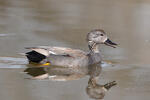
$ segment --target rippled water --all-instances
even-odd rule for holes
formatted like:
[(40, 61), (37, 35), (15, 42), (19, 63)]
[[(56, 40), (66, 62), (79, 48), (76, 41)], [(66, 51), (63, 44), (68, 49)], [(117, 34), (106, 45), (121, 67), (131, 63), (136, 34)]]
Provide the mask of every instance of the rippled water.
[(26, 66), (27, 60), (23, 57), (17, 53), (25, 52), (24, 47), (31, 46), (44, 45), (59, 46), (63, 46), (82, 49), (87, 51), (87, 44), (85, 38), (87, 33), (92, 29), (97, 28), (101, 28), (105, 30), (111, 39), (119, 44), (119, 47), (115, 49), (109, 47), (103, 46), (101, 47), (101, 51), (103, 55), (103, 59), (112, 62), (113, 66), (108, 67), (104, 67), (100, 79), (100, 83), (107, 83), (105, 82), (116, 80), (118, 84), (115, 88), (114, 86), (106, 95), (104, 99), (109, 100), (149, 100), (150, 86), (149, 87), (150, 77), (150, 64), (149, 60), (150, 50), (150, 27), (150, 0), (108, 0), (110, 1), (102, 0), (93, 0), (89, 1), (85, 0), (63, 0), (59, 1), (51, 0), (0, 0), (0, 70), (0, 95), (1, 99), (6, 100), (27, 100), (50, 100), (86, 100), (90, 98), (86, 94), (85, 90), (88, 81), (88, 77), (84, 77), (78, 80), (63, 82), (32, 80), (25, 79), (22, 73)]

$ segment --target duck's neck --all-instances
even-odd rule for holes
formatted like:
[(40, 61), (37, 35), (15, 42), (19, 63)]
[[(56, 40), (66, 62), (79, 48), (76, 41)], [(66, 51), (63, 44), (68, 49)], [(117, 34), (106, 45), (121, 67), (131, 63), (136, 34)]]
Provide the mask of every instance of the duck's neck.
[(99, 45), (98, 44), (91, 41), (89, 41), (89, 44), (88, 44), (90, 52), (95, 53), (100, 53), (99, 49)]
[(89, 42), (89, 45), (88, 43), (90, 51), (88, 55), (89, 55), (89, 60), (90, 58), (89, 62), (90, 60), (90, 64), (96, 64), (101, 62), (101, 55), (99, 49), (99, 44), (97, 44), (93, 42)]

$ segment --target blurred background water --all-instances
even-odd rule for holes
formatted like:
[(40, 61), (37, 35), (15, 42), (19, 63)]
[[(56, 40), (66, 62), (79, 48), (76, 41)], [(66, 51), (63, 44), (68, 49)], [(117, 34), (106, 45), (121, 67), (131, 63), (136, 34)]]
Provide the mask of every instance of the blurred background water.
[(104, 68), (100, 78), (100, 82), (103, 83), (114, 80), (116, 80), (118, 84), (117, 87), (113, 88), (109, 91), (105, 97), (106, 100), (149, 100), (150, 96), (150, 84), (149, 86), (150, 78), (150, 63), (149, 59), (150, 51), (150, 0), (79, 0), (58, 0), (60, 1), (52, 0), (0, 0), (0, 69), (0, 95), (1, 99), (6, 100), (27, 100), (25, 99), (32, 100), (85, 100), (89, 99), (85, 92), (85, 88), (87, 84), (88, 78), (86, 77), (79, 80), (74, 81), (62, 82), (44, 81), (30, 80), (24, 79), (21, 73), (27, 62), (25, 58), (21, 57), (17, 53), (25, 52), (24, 47), (31, 46), (45, 45), (58, 46), (63, 46), (82, 49), (83, 50), (87, 50), (86, 35), (91, 29), (99, 28), (104, 29), (110, 38), (112, 40), (118, 43), (119, 47), (115, 49), (108, 47), (102, 45), (101, 50), (104, 60), (109, 60), (114, 63), (114, 67), (108, 67)]

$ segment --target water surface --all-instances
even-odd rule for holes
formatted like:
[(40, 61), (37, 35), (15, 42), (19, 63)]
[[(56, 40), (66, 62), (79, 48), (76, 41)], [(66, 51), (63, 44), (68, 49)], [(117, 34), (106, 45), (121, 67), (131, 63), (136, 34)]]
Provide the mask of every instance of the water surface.
[(85, 0), (63, 0), (59, 1), (53, 0), (0, 0), (0, 48), (1, 46), (0, 55), (0, 95), (1, 99), (6, 100), (50, 100), (48, 99), (57, 100), (85, 100), (89, 99), (85, 92), (85, 88), (87, 85), (88, 80), (88, 76), (82, 78), (78, 80), (63, 82), (46, 81), (31, 80), (25, 79), (23, 74), (21, 73), (25, 68), (27, 63), (26, 59), (17, 54), (21, 52), (25, 52), (24, 47), (31, 46), (44, 45), (59, 46), (63, 46), (88, 50), (86, 41), (85, 39), (86, 35), (91, 29), (100, 28), (104, 29), (110, 38), (112, 40), (118, 43), (119, 47), (115, 49), (109, 47), (103, 46), (101, 47), (101, 51), (103, 55), (103, 59), (113, 62), (113, 67), (107, 67), (103, 68), (100, 79), (100, 83), (104, 83), (115, 80), (117, 81), (118, 85), (110, 90), (105, 97), (106, 100), (112, 100), (112, 98), (115, 100), (149, 100), (150, 88), (149, 81), (150, 83), (150, 64), (149, 60), (150, 50), (150, 22), (150, 1), (146, 0), (108, 0), (110, 1), (102, 0), (93, 0), (89, 1)]

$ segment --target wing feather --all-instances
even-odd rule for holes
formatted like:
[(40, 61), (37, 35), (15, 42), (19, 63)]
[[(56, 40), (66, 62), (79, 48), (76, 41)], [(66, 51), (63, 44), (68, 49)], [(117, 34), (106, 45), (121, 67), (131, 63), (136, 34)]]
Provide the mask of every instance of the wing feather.
[(87, 54), (85, 52), (81, 50), (68, 48), (62, 47), (58, 47), (44, 46), (39, 46), (37, 47), (28, 47), (25, 49), (29, 49), (37, 52), (46, 56), (49, 56), (50, 54), (57, 55), (61, 55), (62, 57), (62, 55), (66, 56), (70, 56), (77, 57), (84, 56)]

